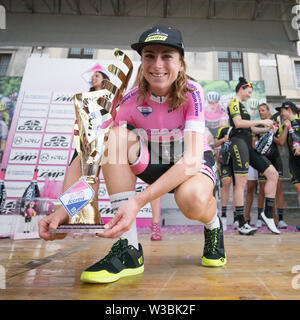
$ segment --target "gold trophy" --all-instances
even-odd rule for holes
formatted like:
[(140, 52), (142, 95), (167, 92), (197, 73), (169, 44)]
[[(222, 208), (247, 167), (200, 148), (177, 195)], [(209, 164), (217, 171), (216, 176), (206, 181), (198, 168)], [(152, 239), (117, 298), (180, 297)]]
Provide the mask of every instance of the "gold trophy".
[[(133, 67), (131, 60), (120, 49), (114, 49), (114, 56), (126, 66), (128, 71), (124, 72), (117, 66), (110, 64), (107, 69), (110, 73), (118, 78), (120, 83), (119, 87), (108, 80), (103, 80), (103, 86), (101, 90), (76, 94), (73, 98), (74, 102), (76, 118), (74, 129), (74, 144), (80, 158), (81, 166), (81, 177), (78, 182), (66, 191), (59, 199), (68, 213), (70, 218), (68, 224), (60, 226), (51, 232), (58, 233), (98, 233), (104, 231), (104, 226), (98, 208), (98, 195), (94, 190), (98, 191), (100, 165), (103, 152), (104, 152), (104, 141), (113, 125), (112, 111), (121, 100), (130, 79), (132, 73)], [(90, 194), (90, 200), (85, 199), (86, 194)], [(83, 188), (80, 184), (83, 184)]]

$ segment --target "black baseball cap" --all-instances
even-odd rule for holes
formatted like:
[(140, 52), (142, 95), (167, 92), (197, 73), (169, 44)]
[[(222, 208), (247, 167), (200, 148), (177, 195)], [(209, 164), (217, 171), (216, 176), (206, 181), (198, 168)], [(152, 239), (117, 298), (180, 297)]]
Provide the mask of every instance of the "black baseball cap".
[(289, 109), (288, 108), (290, 107), (292, 110), (293, 111), (297, 110), (297, 108), (294, 103), (293, 103), (290, 101), (286, 101), (285, 103), (284, 101), (280, 107), (276, 107), (275, 109), (280, 112), (281, 108)]
[(148, 45), (156, 44), (160, 44), (170, 46), (176, 48), (181, 52), (182, 56), (184, 56), (184, 46), (181, 33), (178, 29), (163, 25), (159, 25), (153, 27), (147, 31), (143, 32), (139, 39), (139, 42), (132, 44), (131, 48), (137, 51), (140, 55), (143, 48)]

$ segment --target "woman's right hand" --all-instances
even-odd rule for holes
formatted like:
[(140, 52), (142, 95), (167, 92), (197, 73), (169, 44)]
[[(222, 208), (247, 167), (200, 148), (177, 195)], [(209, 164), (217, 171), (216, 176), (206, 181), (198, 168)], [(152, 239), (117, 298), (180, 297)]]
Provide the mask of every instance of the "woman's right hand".
[(273, 126), (273, 120), (269, 119), (263, 119), (265, 120), (261, 120), (262, 122), (260, 123), (266, 127), (266, 128), (270, 128), (270, 130)]
[(285, 119), (284, 121), (284, 125), (287, 129), (291, 124), (291, 123), (289, 119)]
[(102, 233), (96, 234), (100, 237), (107, 238), (116, 238), (121, 236), (124, 232), (129, 231), (138, 213), (141, 208), (137, 203), (136, 198), (131, 198), (133, 199), (128, 200), (121, 204), (114, 216), (105, 226), (106, 231)]
[(226, 135), (223, 137), (223, 142), (226, 143), (224, 142), (229, 142), (229, 138), (228, 135)]
[(56, 233), (52, 233), (49, 231), (54, 230), (59, 226), (59, 225), (68, 223), (69, 219), (69, 217), (67, 213), (63, 207), (62, 206), (59, 208), (53, 213), (45, 217), (39, 221), (39, 237), (45, 240), (52, 240), (61, 239), (65, 238), (67, 234)]

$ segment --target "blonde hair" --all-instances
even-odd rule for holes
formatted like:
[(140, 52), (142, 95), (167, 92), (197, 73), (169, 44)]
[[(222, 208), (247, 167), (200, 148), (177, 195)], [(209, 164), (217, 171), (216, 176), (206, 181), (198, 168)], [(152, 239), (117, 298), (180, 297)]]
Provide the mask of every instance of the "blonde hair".
[(269, 117), (273, 116), (272, 115), (269, 105), (266, 103), (262, 103), (257, 106), (258, 111), (260, 107), (266, 107), (267, 110), (269, 114)]
[[(173, 83), (171, 87), (171, 91), (169, 96), (168, 101), (171, 107), (171, 109), (175, 110), (185, 103), (187, 98), (187, 93), (195, 90), (189, 87), (187, 81), (186, 68), (186, 64), (182, 56), (180, 58), (183, 64), (183, 71), (179, 71), (177, 78)], [(140, 103), (145, 100), (148, 94), (149, 90), (149, 84), (143, 75), (142, 67), (140, 66), (139, 70), (137, 75), (136, 82), (139, 88), (139, 95), (138, 99)]]
[(268, 105), (266, 104), (268, 103), (262, 103), (258, 105), (257, 108), (258, 109), (263, 106), (265, 106), (268, 111), (270, 111), (270, 109)]
[(132, 88), (137, 87), (135, 86), (139, 86), (139, 85), (142, 80), (143, 77), (141, 65), (140, 63), (138, 70), (135, 80), (132, 86)]

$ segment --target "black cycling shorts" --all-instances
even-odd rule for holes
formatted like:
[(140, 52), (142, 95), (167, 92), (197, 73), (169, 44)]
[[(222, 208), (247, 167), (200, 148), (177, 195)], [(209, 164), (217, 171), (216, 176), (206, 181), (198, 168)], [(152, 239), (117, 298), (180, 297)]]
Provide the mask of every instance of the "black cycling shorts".
[(289, 170), (292, 184), (295, 184), (300, 183), (300, 166), (290, 155), (289, 160)]
[[(139, 178), (148, 184), (152, 184), (169, 169), (175, 164), (171, 162), (167, 164), (162, 161), (156, 154), (150, 151), (149, 154), (149, 161), (145, 169), (140, 173), (135, 175)], [(212, 181), (215, 186), (216, 182), (216, 169), (215, 160), (212, 151), (206, 151), (203, 156), (202, 167), (200, 170), (200, 172), (208, 176)]]
[(246, 141), (246, 139), (240, 138), (236, 136), (232, 136), (231, 141), (230, 150), (232, 158), (234, 174), (241, 175), (248, 174), (249, 166), (250, 165), (258, 171), (263, 173), (272, 164), (266, 157), (259, 154), (252, 148), (251, 141)]
[(234, 174), (233, 173), (233, 168), (231, 163), (231, 161), (229, 165), (225, 165), (221, 164), (219, 170), (219, 175), (221, 180), (225, 178), (232, 178)]
[[(275, 153), (272, 157), (267, 156), (267, 159), (270, 160), (271, 164), (274, 166), (278, 173), (280, 179), (284, 178), (283, 177), (283, 166), (281, 158), (279, 153)], [(262, 174), (264, 173), (259, 172), (259, 181), (265, 181), (266, 179), (266, 177)]]
[[(138, 130), (136, 131), (132, 125), (127, 125), (127, 129), (132, 131), (135, 130), (134, 133), (138, 135), (140, 148), (138, 157), (135, 162), (130, 164), (131, 169), (134, 174), (139, 178), (148, 184), (152, 184), (169, 169), (174, 165), (174, 162), (168, 161), (163, 160), (158, 154), (151, 149), (151, 144), (144, 141), (144, 137), (140, 136)], [(214, 156), (212, 151), (206, 151), (203, 155), (202, 166), (199, 172), (200, 172), (208, 176), (212, 181), (215, 186), (216, 182), (216, 164)], [(185, 148), (182, 144), (182, 150)]]

